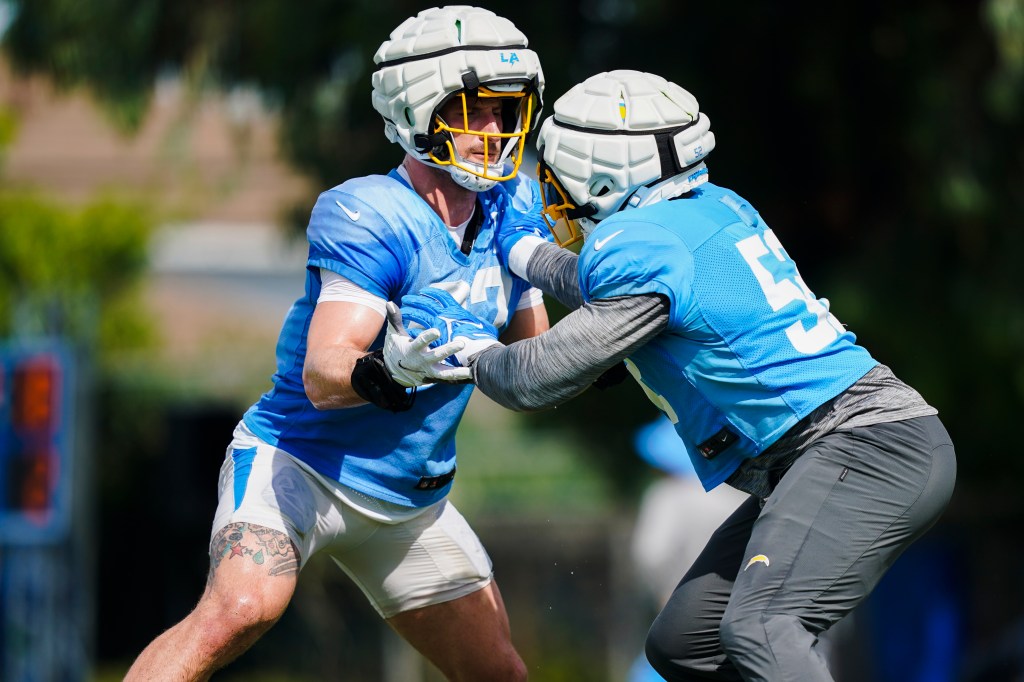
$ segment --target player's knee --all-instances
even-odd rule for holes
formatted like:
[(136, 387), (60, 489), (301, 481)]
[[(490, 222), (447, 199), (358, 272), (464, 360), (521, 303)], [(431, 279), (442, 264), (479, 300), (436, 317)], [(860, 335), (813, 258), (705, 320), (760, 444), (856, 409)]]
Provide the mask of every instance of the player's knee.
[(660, 637), (653, 630), (648, 633), (645, 645), (645, 653), (648, 661), (651, 665), (662, 677), (666, 677), (668, 672), (676, 666), (673, 660), (672, 652), (668, 651)]
[(645, 654), (652, 667), (664, 678), (668, 680), (677, 680), (686, 679), (688, 674), (701, 669), (700, 661), (694, 658), (696, 649), (690, 639), (675, 628), (664, 622), (656, 620), (649, 631), (645, 644)]
[(759, 612), (747, 612), (739, 610), (727, 609), (720, 624), (719, 631), (720, 642), (723, 650), (730, 659), (741, 656), (746, 652), (765, 646), (767, 636), (763, 620), (763, 614)]
[(201, 627), (209, 641), (215, 645), (241, 640), (260, 635), (268, 629), (280, 618), (288, 604), (288, 598), (271, 590), (220, 590), (214, 593), (207, 593), (197, 608), (197, 613), (201, 619)]

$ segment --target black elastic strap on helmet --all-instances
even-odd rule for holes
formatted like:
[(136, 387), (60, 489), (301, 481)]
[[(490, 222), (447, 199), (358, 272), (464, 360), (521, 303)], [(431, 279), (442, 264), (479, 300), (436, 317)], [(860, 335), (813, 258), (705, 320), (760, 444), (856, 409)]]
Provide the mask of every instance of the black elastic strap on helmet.
[(449, 138), (447, 133), (440, 133), (415, 134), (413, 140), (418, 151), (427, 152), (440, 148), (446, 148), (445, 144)]
[(379, 407), (396, 413), (408, 410), (413, 406), (415, 395), (415, 388), (409, 391), (391, 377), (383, 360), (383, 350), (379, 349), (356, 360), (351, 376), (351, 383), (354, 391), (363, 399)]
[(664, 129), (642, 130), (598, 129), (569, 123), (558, 120), (556, 115), (552, 120), (553, 125), (570, 130), (597, 135), (654, 136), (661, 166), (661, 177), (650, 183), (651, 185), (684, 172), (700, 163), (701, 160), (684, 166), (678, 156), (674, 143), (675, 136), (681, 132), (697, 124), (700, 119), (700, 114), (693, 120), (683, 125)]
[(682, 173), (684, 168), (680, 163), (674, 143), (674, 138), (678, 131), (668, 132), (654, 135), (655, 140), (660, 161), (661, 173), (661, 179), (666, 179)]
[(414, 61), (437, 58), (449, 54), (460, 51), (497, 51), (521, 49), (527, 49), (525, 42), (520, 44), (494, 45), (493, 46), (483, 45), (462, 45), (446, 48), (432, 52), (393, 59), (381, 62), (377, 65), (375, 71), (379, 71), (386, 68)]
[(597, 206), (591, 203), (589, 203), (583, 206), (565, 210), (564, 212), (567, 219), (576, 220), (583, 218), (590, 218), (598, 212)]
[(479, 89), (481, 82), (475, 71), (471, 70), (463, 74), (462, 80), (465, 90), (470, 91), (475, 91)]

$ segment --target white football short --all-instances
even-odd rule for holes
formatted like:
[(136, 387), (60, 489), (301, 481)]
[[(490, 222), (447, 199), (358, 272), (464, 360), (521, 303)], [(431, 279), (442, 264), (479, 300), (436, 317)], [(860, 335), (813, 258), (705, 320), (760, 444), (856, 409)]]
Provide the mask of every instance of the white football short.
[(423, 509), (410, 509), (371, 498), (316, 473), (283, 450), (265, 443), (240, 424), (228, 449), (219, 478), (219, 500), (210, 539), (227, 524), (243, 522), (260, 525), (286, 533), (298, 549), (300, 568), (314, 553), (323, 550), (353, 579), (383, 618), (389, 618), (401, 612), (455, 599), (484, 588), (492, 579), (492, 564), (478, 537), (455, 507), (445, 499)]

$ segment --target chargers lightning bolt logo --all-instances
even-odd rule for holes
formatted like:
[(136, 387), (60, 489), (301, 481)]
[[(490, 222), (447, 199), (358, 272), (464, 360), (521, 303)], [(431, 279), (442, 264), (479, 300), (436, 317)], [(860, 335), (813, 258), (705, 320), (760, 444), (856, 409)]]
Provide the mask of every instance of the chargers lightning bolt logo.
[(744, 569), (744, 572), (753, 565), (757, 563), (763, 563), (766, 567), (770, 565), (769, 558), (763, 554), (759, 554), (752, 557), (747, 563)]

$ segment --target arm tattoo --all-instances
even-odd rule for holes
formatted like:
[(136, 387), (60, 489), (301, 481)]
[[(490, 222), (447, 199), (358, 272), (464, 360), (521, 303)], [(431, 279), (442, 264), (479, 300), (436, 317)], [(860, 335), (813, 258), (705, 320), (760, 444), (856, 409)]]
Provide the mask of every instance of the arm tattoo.
[(294, 574), (298, 572), (298, 556), (297, 551), (287, 534), (259, 525), (239, 522), (226, 525), (214, 537), (210, 545), (211, 566), (208, 583), (212, 582), (214, 573), (223, 561), (237, 558), (243, 561), (247, 559), (258, 565), (266, 565), (270, 576)]

